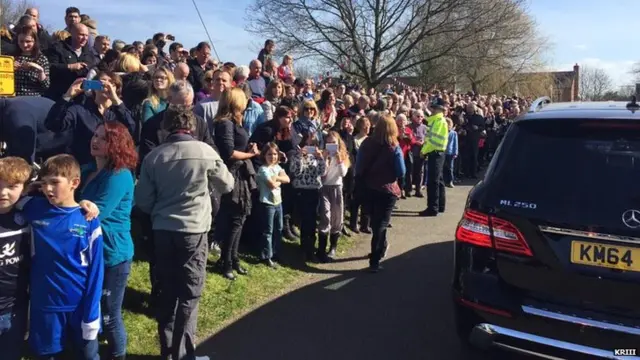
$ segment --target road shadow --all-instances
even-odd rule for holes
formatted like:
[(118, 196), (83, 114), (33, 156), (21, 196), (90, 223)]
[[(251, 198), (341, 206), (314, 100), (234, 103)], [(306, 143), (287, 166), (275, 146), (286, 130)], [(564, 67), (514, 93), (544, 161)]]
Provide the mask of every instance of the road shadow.
[(462, 349), (453, 328), (450, 288), (452, 264), (452, 241), (425, 245), (384, 261), (384, 271), (373, 275), (363, 270), (341, 272), (339, 276), (304, 287), (275, 299), (241, 318), (201, 343), (197, 352), (213, 359), (238, 360), (254, 359), (271, 360), (343, 360), (361, 359), (374, 360), (402, 359), (475, 360), (510, 358), (503, 355), (470, 353)]

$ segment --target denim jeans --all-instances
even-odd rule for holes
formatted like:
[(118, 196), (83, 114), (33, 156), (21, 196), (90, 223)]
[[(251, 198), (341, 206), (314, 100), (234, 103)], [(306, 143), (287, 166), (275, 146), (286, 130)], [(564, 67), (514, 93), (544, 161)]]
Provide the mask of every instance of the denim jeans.
[(450, 154), (446, 154), (445, 157), (445, 161), (443, 169), (443, 175), (445, 184), (448, 184), (453, 183), (454, 179), (455, 181), (454, 172), (454, 159), (455, 161), (454, 155)]
[(0, 357), (7, 360), (21, 360), (21, 351), (26, 329), (27, 317), (27, 307), (19, 309), (13, 309), (13, 311), (2, 315), (0, 315), (0, 347), (2, 354)]
[(264, 222), (262, 226), (262, 239), (263, 247), (260, 258), (264, 260), (273, 258), (273, 256), (277, 254), (282, 240), (283, 220), (283, 213), (282, 204), (274, 205), (259, 203), (262, 209)]
[(131, 267), (131, 261), (126, 261), (117, 265), (110, 267), (106, 267), (104, 273), (103, 292), (101, 301), (104, 331), (109, 347), (109, 352), (112, 357), (116, 357), (126, 355), (127, 341), (127, 335), (122, 316), (122, 306), (127, 282)]

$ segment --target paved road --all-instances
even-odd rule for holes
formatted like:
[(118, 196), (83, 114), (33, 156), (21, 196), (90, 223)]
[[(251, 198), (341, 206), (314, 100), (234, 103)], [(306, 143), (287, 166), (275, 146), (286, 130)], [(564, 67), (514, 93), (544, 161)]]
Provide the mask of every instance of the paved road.
[(400, 202), (392, 220), (390, 257), (384, 263), (385, 270), (375, 275), (362, 271), (367, 267), (368, 237), (360, 239), (357, 248), (339, 262), (315, 266), (305, 285), (258, 308), (220, 331), (202, 344), (199, 352), (210, 356), (212, 360), (300, 360), (347, 360), (432, 359), (437, 360), (496, 359), (494, 355), (467, 354), (461, 348), (453, 329), (449, 286), (451, 277), (453, 233), (463, 208), (470, 186), (460, 186), (448, 190), (447, 213), (435, 218), (418, 218), (415, 213), (425, 207), (425, 199), (411, 198)]

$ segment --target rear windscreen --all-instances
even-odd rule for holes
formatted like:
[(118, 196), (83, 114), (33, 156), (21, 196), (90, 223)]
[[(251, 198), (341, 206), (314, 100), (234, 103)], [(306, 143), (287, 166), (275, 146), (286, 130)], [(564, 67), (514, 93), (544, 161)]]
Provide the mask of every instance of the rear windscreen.
[(610, 120), (536, 120), (516, 122), (502, 147), (491, 176), (496, 185), (496, 196), (503, 200), (536, 204), (528, 207), (545, 218), (570, 222), (590, 220), (598, 222), (603, 221), (603, 213), (609, 212), (610, 225), (620, 224), (621, 212), (631, 208), (640, 209), (640, 127), (637, 122)]

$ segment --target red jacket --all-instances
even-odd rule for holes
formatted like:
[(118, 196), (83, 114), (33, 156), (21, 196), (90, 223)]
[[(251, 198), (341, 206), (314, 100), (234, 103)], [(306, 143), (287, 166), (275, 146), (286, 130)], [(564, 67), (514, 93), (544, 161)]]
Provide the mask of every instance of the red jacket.
[(406, 157), (412, 146), (413, 145), (417, 144), (417, 142), (414, 135), (412, 130), (411, 130), (408, 126), (404, 128), (404, 134), (400, 134), (399, 139), (399, 144), (403, 153), (404, 156)]

